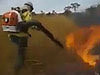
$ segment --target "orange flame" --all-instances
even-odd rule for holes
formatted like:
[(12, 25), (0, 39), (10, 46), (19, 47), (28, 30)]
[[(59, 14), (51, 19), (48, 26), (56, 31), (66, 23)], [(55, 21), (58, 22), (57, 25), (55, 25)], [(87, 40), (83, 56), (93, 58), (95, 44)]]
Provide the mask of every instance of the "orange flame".
[(92, 27), (87, 28), (89, 27), (85, 28), (82, 28), (77, 31), (70, 34), (66, 37), (66, 46), (68, 50), (72, 49), (82, 58), (85, 63), (89, 63), (89, 65), (94, 66), (95, 66), (96, 62), (97, 59), (98, 61), (99, 57), (98, 55), (93, 55), (92, 56), (91, 51), (95, 46), (99, 41), (100, 43), (100, 26), (90, 26)]

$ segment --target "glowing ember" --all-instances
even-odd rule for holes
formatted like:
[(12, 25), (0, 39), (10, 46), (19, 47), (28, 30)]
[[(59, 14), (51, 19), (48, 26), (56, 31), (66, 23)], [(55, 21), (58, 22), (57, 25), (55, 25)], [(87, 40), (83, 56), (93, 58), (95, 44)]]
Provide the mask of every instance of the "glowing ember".
[(66, 46), (68, 49), (68, 50), (72, 49), (70, 50), (75, 50), (76, 53), (82, 58), (85, 63), (89, 63), (89, 65), (94, 66), (95, 66), (96, 62), (99, 58), (99, 55), (95, 55), (91, 54), (92, 49), (93, 49), (98, 42), (100, 43), (100, 26), (93, 26), (89, 28), (88, 27), (86, 28), (82, 28), (79, 30), (73, 33), (69, 34), (66, 38)]

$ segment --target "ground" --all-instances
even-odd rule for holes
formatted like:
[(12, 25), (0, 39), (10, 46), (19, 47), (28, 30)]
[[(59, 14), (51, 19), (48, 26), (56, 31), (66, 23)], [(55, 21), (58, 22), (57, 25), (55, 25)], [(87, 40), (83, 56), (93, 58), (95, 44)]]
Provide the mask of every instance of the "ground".
[[(33, 18), (39, 20), (43, 25), (46, 28), (53, 34), (55, 38), (59, 40), (64, 45), (64, 49), (61, 48), (54, 43), (44, 34), (42, 32), (30, 29), (29, 31), (32, 35), (31, 39), (30, 37), (29, 40), (28, 45), (29, 45), (26, 52), (25, 66), (22, 69), (20, 73), (20, 75), (94, 75), (93, 72), (92, 68), (87, 64), (84, 63), (81, 58), (74, 53), (70, 52), (68, 52), (65, 46), (65, 38), (69, 33), (78, 29), (77, 25), (72, 21), (73, 20), (64, 16), (60, 16), (56, 15), (58, 16), (33, 16)], [(16, 45), (11, 42), (8, 37), (6, 32), (3, 32), (1, 28), (0, 29), (0, 75), (14, 75), (13, 72), (13, 67), (16, 61), (17, 53), (17, 49)], [(39, 60), (39, 63), (35, 63), (35, 60)]]

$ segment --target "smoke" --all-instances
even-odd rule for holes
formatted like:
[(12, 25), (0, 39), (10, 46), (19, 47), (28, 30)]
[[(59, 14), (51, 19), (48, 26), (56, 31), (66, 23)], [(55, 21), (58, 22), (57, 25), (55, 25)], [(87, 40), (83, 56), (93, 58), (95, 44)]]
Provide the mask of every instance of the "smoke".
[[(87, 26), (96, 25), (100, 25), (100, 4), (99, 4), (95, 6), (91, 6), (85, 10), (85, 12), (75, 13), (74, 12), (73, 17), (76, 22), (78, 26)], [(98, 1), (99, 1), (99, 0), (98, 0)], [(100, 2), (99, 2), (99, 3), (100, 3)]]

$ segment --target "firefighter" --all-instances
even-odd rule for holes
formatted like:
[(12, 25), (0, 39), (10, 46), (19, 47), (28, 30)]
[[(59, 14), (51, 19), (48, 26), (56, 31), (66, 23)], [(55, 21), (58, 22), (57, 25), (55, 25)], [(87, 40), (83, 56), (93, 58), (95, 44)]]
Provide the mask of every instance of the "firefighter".
[[(19, 12), (17, 13), (21, 13), (20, 14), (22, 21), (20, 20), (16, 26), (16, 30), (19, 32), (13, 32), (15, 33), (11, 32), (10, 31), (9, 36), (10, 40), (18, 46), (18, 55), (17, 62), (15, 68), (15, 74), (17, 74), (18, 75), (18, 74), (20, 70), (24, 65), (25, 56), (25, 52), (28, 45), (28, 38), (32, 36), (31, 35), (28, 31), (28, 30), (31, 26), (33, 30), (34, 29), (39, 30), (46, 34), (46, 36), (47, 36), (54, 42), (62, 48), (63, 48), (63, 46), (59, 41), (55, 39), (53, 35), (44, 27), (42, 25), (39, 21), (35, 20), (32, 20), (32, 13), (31, 15), (33, 8), (34, 10), (33, 5), (31, 2), (26, 2), (28, 3), (25, 3), (23, 7), (20, 8), (18, 7), (12, 10)], [(40, 63), (37, 59), (35, 62)]]
[[(15, 32), (17, 33), (13, 32), (15, 33), (10, 32), (9, 35), (10, 40), (18, 46), (18, 54), (17, 58), (18, 56), (17, 61), (15, 68), (15, 73), (18, 74), (20, 70), (24, 65), (25, 55), (26, 47), (28, 46), (27, 42), (28, 44), (28, 38), (31, 37), (31, 34), (28, 33), (28, 29), (33, 26), (33, 28), (35, 28), (37, 27), (33, 25), (41, 25), (41, 23), (37, 21), (32, 21), (32, 14), (31, 13), (33, 9), (33, 4), (31, 2), (27, 2), (27, 4), (26, 2), (22, 8), (21, 8), (18, 7), (12, 10), (15, 10), (20, 13), (22, 19), (23, 20), (19, 22), (16, 26), (16, 29), (20, 32)], [(20, 9), (20, 12), (19, 10)]]

